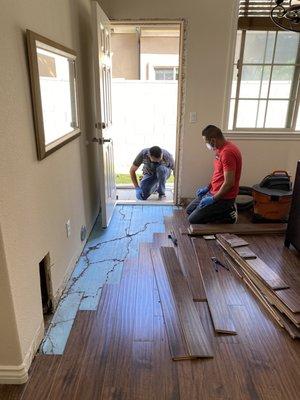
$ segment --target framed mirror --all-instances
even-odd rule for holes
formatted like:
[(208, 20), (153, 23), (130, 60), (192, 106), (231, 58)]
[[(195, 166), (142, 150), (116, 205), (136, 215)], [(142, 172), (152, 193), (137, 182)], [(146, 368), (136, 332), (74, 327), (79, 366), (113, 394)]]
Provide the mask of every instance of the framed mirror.
[(27, 29), (26, 33), (28, 50), (30, 75), (32, 92), (33, 107), (38, 159), (41, 160), (80, 135), (80, 130), (78, 118), (76, 67), (76, 52)]

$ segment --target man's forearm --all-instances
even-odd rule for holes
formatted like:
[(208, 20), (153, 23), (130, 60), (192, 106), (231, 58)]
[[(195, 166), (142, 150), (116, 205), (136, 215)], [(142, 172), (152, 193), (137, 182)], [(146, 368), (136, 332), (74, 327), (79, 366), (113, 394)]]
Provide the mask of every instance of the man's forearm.
[(225, 194), (229, 192), (233, 185), (230, 183), (228, 183), (224, 182), (217, 193), (213, 196), (216, 201), (222, 199)]
[(130, 171), (130, 176), (133, 184), (135, 188), (138, 187), (139, 187), (138, 180), (137, 182), (136, 172), (132, 171)]

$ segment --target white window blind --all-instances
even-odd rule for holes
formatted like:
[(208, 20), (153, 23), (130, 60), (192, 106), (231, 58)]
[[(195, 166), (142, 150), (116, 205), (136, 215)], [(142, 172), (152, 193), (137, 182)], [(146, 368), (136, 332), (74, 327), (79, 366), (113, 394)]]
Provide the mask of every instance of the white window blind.
[[(256, 30), (258, 29), (263, 30), (278, 30), (278, 27), (271, 21), (270, 16), (271, 11), (276, 5), (275, 0), (241, 0), (239, 10), (239, 18), (238, 25), (239, 29)], [(283, 5), (289, 5), (290, 1), (289, 0), (285, 0)]]

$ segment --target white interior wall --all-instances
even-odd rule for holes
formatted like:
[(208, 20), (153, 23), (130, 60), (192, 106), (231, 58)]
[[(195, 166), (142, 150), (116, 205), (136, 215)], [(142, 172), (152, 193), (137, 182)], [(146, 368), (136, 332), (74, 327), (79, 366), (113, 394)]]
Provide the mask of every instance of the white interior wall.
[[(71, 271), (83, 245), (80, 239), (80, 227), (85, 224), (89, 230), (92, 226), (99, 209), (99, 179), (97, 169), (98, 160), (96, 144), (85, 144), (93, 135), (93, 79), (91, 15), (91, 0), (27, 0), (23, 2), (16, 0), (1, 3), (0, 26), (1, 59), (0, 70), (1, 81), (0, 92), (1, 118), (0, 151), (0, 214), (9, 282), (11, 290), (17, 330), (20, 339), (21, 357), (23, 361), (32, 349), (33, 341), (41, 338), (43, 320), (39, 281), (39, 263), (46, 254), (50, 252), (54, 293), (60, 289), (66, 274)], [(82, 136), (63, 147), (42, 161), (37, 160), (33, 121), (25, 33), (27, 28), (77, 51), (78, 56), (79, 96), (80, 116), (82, 131)], [(67, 239), (65, 224), (69, 218), (71, 221), (71, 237)], [(7, 363), (15, 364), (16, 357), (12, 357)], [(2, 341), (2, 329), (0, 335), (0, 344)], [(0, 358), (0, 374), (2, 361)]]
[[(179, 195), (183, 197), (191, 197), (196, 187), (207, 182), (212, 171), (213, 154), (209, 152), (203, 144), (201, 136), (202, 129), (208, 124), (215, 124), (223, 127), (224, 116), (223, 112), (226, 104), (227, 86), (232, 66), (232, 60), (230, 59), (231, 49), (234, 44), (234, 37), (232, 33), (236, 28), (236, 12), (237, 0), (219, 0), (201, 1), (187, 0), (183, 2), (179, 0), (152, 1), (140, 0), (99, 0), (100, 5), (111, 19), (168, 19), (185, 18), (187, 23), (186, 50), (186, 95), (182, 147), (182, 159), (180, 179)], [(300, 151), (300, 142), (297, 138), (284, 141), (275, 138), (258, 140), (252, 139), (239, 139), (235, 135), (235, 142), (241, 147), (244, 157), (244, 165), (241, 184), (251, 185), (260, 181), (262, 177), (275, 169), (289, 169), (294, 174)], [(197, 111), (198, 122), (190, 125), (188, 116), (190, 111)]]

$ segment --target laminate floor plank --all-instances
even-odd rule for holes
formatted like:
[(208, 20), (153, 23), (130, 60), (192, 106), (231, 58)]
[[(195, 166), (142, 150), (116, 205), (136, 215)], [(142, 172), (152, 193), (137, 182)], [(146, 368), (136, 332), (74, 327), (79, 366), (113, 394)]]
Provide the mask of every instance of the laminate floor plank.
[(22, 395), (25, 389), (26, 384), (20, 385), (1, 384), (0, 387), (0, 400), (21, 400)]
[(134, 335), (134, 341), (153, 341), (153, 330), (154, 298), (154, 279), (155, 281), (154, 272), (152, 266), (150, 251), (151, 247), (150, 243), (141, 243), (139, 247), (138, 270), (138, 280), (136, 297), (137, 297), (135, 314)]
[(250, 267), (256, 274), (259, 278), (263, 280), (270, 288), (274, 290), (279, 289), (284, 289), (289, 287), (289, 285), (282, 280), (264, 261), (257, 257), (256, 259), (252, 259), (246, 260), (247, 263)]
[(279, 290), (275, 291), (276, 296), (294, 313), (299, 313), (300, 311), (300, 293), (293, 289), (287, 289), (285, 290)]
[[(160, 399), (169, 400), (173, 400), (180, 399), (180, 384), (178, 374), (178, 364), (185, 363), (188, 361), (177, 362), (173, 362), (170, 356), (169, 346), (163, 316), (157, 316), (154, 318), (155, 334), (155, 338), (153, 350), (154, 383), (151, 392), (155, 393), (154, 399), (156, 400)], [(161, 366), (163, 366), (163, 374), (162, 371)]]
[(174, 360), (189, 359), (190, 357), (184, 335), (179, 318), (176, 305), (171, 288), (170, 287), (168, 277), (163, 264), (159, 249), (152, 249), (151, 252), (152, 261), (155, 274), (156, 282), (160, 298), (168, 340), (171, 355)]
[(165, 268), (169, 279), (180, 320), (189, 352), (192, 356), (199, 357), (213, 357), (213, 351), (210, 343), (205, 333), (203, 326), (190, 295), (190, 292), (186, 281), (180, 266), (179, 261), (173, 248), (163, 247), (160, 250)]
[(205, 291), (202, 275), (198, 264), (196, 255), (190, 238), (186, 235), (182, 235), (178, 237), (178, 257), (184, 271), (194, 301), (206, 301), (207, 297)]
[(186, 278), (194, 301), (206, 301), (206, 295), (203, 280), (192, 243), (190, 237), (187, 235), (181, 235), (181, 229), (185, 226), (181, 223), (181, 219), (177, 219), (172, 217), (165, 217), (164, 221), (166, 225), (167, 231), (171, 231), (175, 237), (177, 241), (177, 245), (175, 248), (176, 253), (179, 259), (182, 270)]
[[(194, 238), (193, 242), (203, 277), (207, 299), (213, 322), (216, 331), (222, 333), (236, 334), (237, 333), (231, 318), (229, 311), (219, 280), (219, 275), (223, 273), (224, 271), (217, 272), (215, 271), (210, 258), (207, 244), (205, 240), (200, 238)], [(226, 273), (230, 273), (229, 271), (225, 271)]]
[(213, 263), (211, 258), (214, 257), (229, 269), (229, 271), (219, 265), (217, 275), (215, 278), (218, 280), (220, 286), (223, 297), (227, 306), (234, 305), (243, 305), (243, 294), (245, 290), (239, 279), (231, 269), (231, 264), (229, 258), (223, 250), (216, 240), (206, 240), (206, 257), (202, 253), (203, 263), (206, 258), (208, 264), (214, 272), (215, 271)]
[(154, 248), (158, 248), (164, 246), (169, 247), (167, 246), (173, 247), (173, 243), (171, 239), (168, 238), (168, 234), (166, 233), (154, 233), (153, 238), (153, 246)]
[(133, 391), (131, 378), (133, 373), (133, 358), (132, 347), (134, 336), (134, 327), (136, 306), (137, 294), (137, 280), (139, 263), (134, 260), (129, 260), (125, 262), (122, 278), (119, 287), (119, 292), (117, 305), (115, 313), (115, 322), (112, 333), (112, 339), (109, 348), (109, 354), (106, 365), (101, 398), (110, 399), (131, 399), (133, 396)]
[[(131, 383), (132, 389), (132, 399), (139, 400), (156, 400), (154, 387), (155, 383), (154, 378), (154, 361), (153, 352), (154, 342), (147, 341), (143, 342), (139, 341), (133, 343), (133, 352), (132, 356), (133, 360), (133, 366)], [(123, 400), (123, 397), (116, 397), (116, 400), (122, 398)]]
[(48, 400), (53, 399), (59, 400), (71, 398), (75, 396), (76, 390), (76, 383), (78, 382), (80, 374), (81, 359), (85, 353), (86, 347), (86, 339), (89, 335), (93, 322), (93, 311), (79, 311), (76, 316), (71, 332), (66, 345), (65, 351), (61, 358), (55, 377), (54, 381), (51, 388), (48, 393), (48, 397), (44, 398)]
[(191, 224), (189, 230), (189, 234), (196, 236), (200, 236), (213, 234), (217, 234), (230, 233), (240, 235), (245, 235), (276, 234), (285, 233), (286, 229), (286, 224), (281, 223), (263, 224), (251, 224), (253, 223), (245, 224)]
[(232, 248), (236, 248), (249, 245), (249, 243), (242, 238), (238, 237), (237, 235), (231, 234), (227, 233), (229, 234), (224, 234), (222, 235), (224, 239)]
[(36, 363), (36, 372), (29, 380), (21, 399), (23, 400), (42, 399), (47, 399), (52, 386), (57, 384), (57, 373), (63, 356), (44, 355), (38, 354), (35, 361)]
[(247, 247), (241, 247), (235, 248), (236, 253), (244, 259), (256, 259), (257, 257), (257, 256), (250, 248), (246, 246)]
[[(89, 337), (85, 338), (87, 344), (85, 353), (80, 361), (80, 372), (76, 387), (76, 393), (70, 400), (83, 400), (81, 399), (97, 400), (101, 398), (106, 366), (108, 361), (111, 341), (112, 341), (116, 315), (116, 310), (119, 291), (119, 284), (107, 285), (103, 288), (98, 308), (94, 315), (94, 322)], [(65, 398), (64, 400), (69, 400), (69, 398)], [(75, 349), (75, 354), (78, 352)]]

